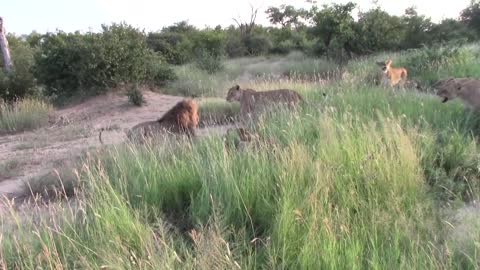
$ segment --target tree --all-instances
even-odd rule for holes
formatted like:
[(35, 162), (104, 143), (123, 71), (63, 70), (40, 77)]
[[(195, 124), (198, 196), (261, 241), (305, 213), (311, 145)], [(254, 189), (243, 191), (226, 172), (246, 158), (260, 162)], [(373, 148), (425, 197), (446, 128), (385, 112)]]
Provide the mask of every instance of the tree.
[(406, 9), (402, 19), (405, 26), (405, 38), (402, 46), (404, 49), (411, 48), (418, 48), (423, 44), (427, 43), (428, 32), (432, 29), (433, 24), (430, 19), (423, 15), (419, 15), (415, 7), (411, 7)]
[(10, 33), (7, 36), (12, 63), (10, 72), (4, 72), (0, 69), (0, 99), (10, 101), (30, 95), (38, 94), (34, 76), (33, 77), (32, 69), (34, 62), (34, 56), (36, 49), (29, 46), (29, 45), (25, 40)]
[(181, 21), (165, 28), (160, 32), (149, 33), (147, 37), (147, 43), (149, 47), (156, 52), (160, 53), (166, 59), (168, 63), (178, 65), (186, 63), (194, 57), (194, 52), (193, 54), (194, 46), (193, 39), (198, 32), (198, 31), (193, 25), (189, 25), (187, 21)]
[(8, 44), (3, 18), (1, 16), (0, 18), (0, 48), (2, 53), (4, 69), (7, 73), (10, 72), (12, 65)]
[(302, 19), (307, 19), (309, 16), (309, 12), (304, 9), (297, 9), (290, 5), (282, 5), (279, 7), (270, 7), (266, 10), (266, 14), (267, 14), (270, 22), (275, 25), (280, 25), (284, 28), (291, 28), (292, 25), (298, 28), (305, 25)]
[(437, 24), (433, 25), (429, 33), (429, 43), (432, 44), (442, 42), (446, 42), (454, 40), (459, 40), (472, 41), (475, 39), (475, 35), (474, 31), (467, 26), (464, 22), (458, 20), (452, 19), (446, 19)]
[(398, 49), (404, 37), (405, 30), (401, 20), (399, 17), (391, 15), (378, 7), (365, 12), (360, 12), (356, 30), (357, 30), (357, 41), (356, 43), (357, 49), (363, 53), (369, 53), (382, 50), (387, 50)]
[(462, 22), (464, 22), (467, 26), (473, 30), (478, 34), (480, 34), (480, 1), (476, 0), (472, 0), (470, 4), (467, 8), (462, 11), (460, 17)]
[(38, 33), (39, 32), (34, 31), (33, 32), (26, 36), (25, 38), (27, 42), (28, 42), (31, 47), (36, 47), (40, 46), (41, 38), (42, 40), (43, 35)]
[(251, 34), (255, 26), (255, 22), (257, 17), (258, 12), (258, 8), (255, 8), (251, 5), (250, 4), (251, 9), (251, 13), (249, 22), (242, 22), (239, 18), (238, 20), (234, 18), (233, 19), (238, 26), (242, 35), (245, 36), (247, 36)]
[(351, 13), (356, 8), (356, 4), (352, 2), (349, 2), (345, 4), (324, 5), (322, 10), (317, 11), (315, 7), (312, 10), (313, 15), (312, 19), (314, 23), (312, 33), (318, 37), (323, 43), (323, 45), (327, 51), (331, 51), (333, 41), (335, 41), (336, 49), (343, 49), (349, 46), (349, 44), (353, 39), (355, 35), (354, 26), (355, 22)]

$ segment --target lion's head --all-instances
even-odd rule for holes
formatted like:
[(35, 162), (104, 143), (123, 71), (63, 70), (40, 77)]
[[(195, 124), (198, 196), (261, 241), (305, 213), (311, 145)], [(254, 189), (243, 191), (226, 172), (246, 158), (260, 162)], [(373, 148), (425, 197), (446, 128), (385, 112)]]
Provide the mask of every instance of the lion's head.
[(239, 85), (236, 85), (229, 89), (226, 99), (228, 102), (239, 101), (240, 101), (241, 95), (242, 95), (242, 91)]
[(457, 97), (458, 95), (458, 91), (461, 90), (461, 85), (454, 78), (450, 78), (448, 79), (440, 80), (433, 84), (432, 86), (436, 91), (436, 95), (442, 98), (442, 103), (444, 103)]

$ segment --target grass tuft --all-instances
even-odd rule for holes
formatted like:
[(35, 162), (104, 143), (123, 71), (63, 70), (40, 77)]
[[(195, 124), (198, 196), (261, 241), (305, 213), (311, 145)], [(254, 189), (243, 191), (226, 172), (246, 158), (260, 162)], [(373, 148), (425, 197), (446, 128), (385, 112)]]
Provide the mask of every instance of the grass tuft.
[(11, 104), (5, 103), (0, 105), (0, 134), (5, 133), (10, 133), (19, 132), (36, 129), (45, 125), (48, 124), (49, 114), (52, 110), (52, 106), (45, 102), (40, 100), (30, 99), (22, 99), (24, 100), (17, 101)]

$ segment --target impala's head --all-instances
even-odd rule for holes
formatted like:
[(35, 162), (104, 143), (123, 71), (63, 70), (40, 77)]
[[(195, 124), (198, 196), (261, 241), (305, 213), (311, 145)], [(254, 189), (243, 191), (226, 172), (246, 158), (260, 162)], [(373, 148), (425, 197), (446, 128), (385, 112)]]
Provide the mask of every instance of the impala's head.
[(242, 91), (239, 85), (236, 85), (229, 89), (226, 99), (229, 102), (236, 101), (240, 101), (241, 95), (242, 95)]
[(450, 78), (448, 79), (440, 80), (433, 84), (432, 86), (436, 91), (436, 95), (440, 97), (442, 99), (442, 103), (444, 103), (457, 97), (458, 95), (458, 91), (461, 90), (461, 86), (454, 78)]
[(391, 59), (387, 59), (389, 60), (377, 62), (375, 63), (381, 67), (383, 72), (385, 73), (390, 69), (392, 62), (392, 60)]

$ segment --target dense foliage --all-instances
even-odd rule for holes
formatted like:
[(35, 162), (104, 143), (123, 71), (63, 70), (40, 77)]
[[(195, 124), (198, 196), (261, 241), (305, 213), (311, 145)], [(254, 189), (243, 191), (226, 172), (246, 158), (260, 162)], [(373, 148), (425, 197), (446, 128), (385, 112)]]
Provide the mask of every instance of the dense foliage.
[(480, 6), (478, 0), (473, 2), (460, 13), (458, 19), (448, 19), (435, 23), (412, 8), (408, 8), (402, 16), (391, 15), (379, 7), (360, 12), (357, 19), (352, 15), (358, 7), (354, 2), (316, 6), (308, 10), (287, 5), (267, 8), (266, 13), (273, 26), (263, 26), (255, 23), (256, 12), (253, 8), (250, 22), (235, 21), (236, 25), (225, 28), (218, 26), (214, 28), (198, 29), (185, 21), (179, 22), (155, 32), (146, 33), (124, 23), (104, 26), (99, 33), (66, 33), (61, 31), (44, 34), (35, 32), (21, 37), (8, 35), (14, 67), (11, 73), (0, 72), (0, 97), (7, 100), (34, 95), (45, 95), (53, 98), (67, 96), (96, 94), (122, 83), (149, 83), (160, 87), (177, 77), (170, 65), (193, 63), (202, 70), (211, 74), (225, 69), (221, 62), (227, 57), (257, 56), (276, 54), (287, 54), (296, 50), (311, 56), (326, 57), (342, 64), (353, 57), (379, 52), (423, 48), (455, 41), (466, 42), (477, 40), (479, 36)]
[(85, 94), (93, 94), (102, 92), (121, 83), (140, 82), (148, 80), (160, 80), (159, 73), (163, 71), (156, 66), (162, 59), (155, 57), (155, 53), (148, 48), (144, 34), (138, 30), (130, 26), (122, 24), (114, 24), (110, 26), (102, 26), (102, 33), (70, 33), (58, 32), (45, 35), (40, 46), (41, 53), (37, 55), (35, 63), (35, 74), (41, 84), (45, 85), (46, 94), (58, 96), (75, 94), (80, 91)]

